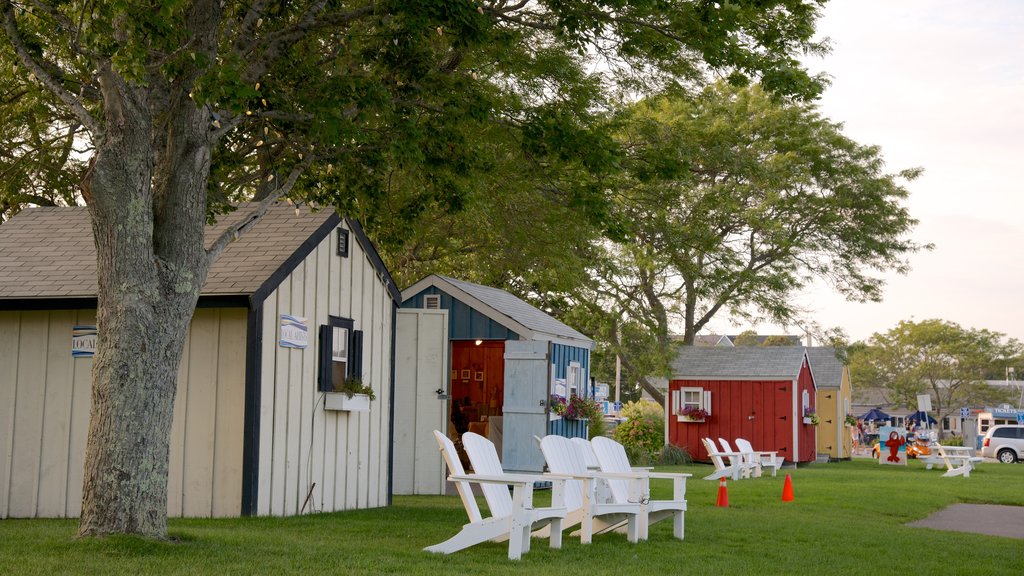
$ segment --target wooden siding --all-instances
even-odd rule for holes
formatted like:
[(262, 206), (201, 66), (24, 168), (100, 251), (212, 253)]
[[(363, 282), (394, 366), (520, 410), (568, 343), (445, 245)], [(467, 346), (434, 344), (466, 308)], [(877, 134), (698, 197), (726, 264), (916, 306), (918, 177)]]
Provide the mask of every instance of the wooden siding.
[(506, 327), (468, 305), (444, 292), (436, 286), (432, 286), (402, 303), (402, 308), (423, 308), (423, 296), (441, 294), (441, 308), (449, 311), (449, 339), (454, 340), (489, 339), (494, 340), (519, 340), (520, 336)]
[[(788, 461), (808, 462), (814, 459), (815, 426), (802, 424), (799, 401), (802, 390), (811, 385), (809, 371), (804, 369), (795, 386), (793, 381), (671, 380), (669, 392), (685, 387), (696, 387), (711, 392), (711, 416), (703, 422), (680, 422), (674, 413), (676, 406), (670, 406), (667, 418), (667, 436), (670, 443), (686, 448), (694, 459), (708, 461), (708, 455), (700, 440), (705, 437), (724, 438), (732, 442), (738, 437), (748, 439), (756, 450), (776, 451)], [(794, 404), (794, 393), (798, 399)]]
[(581, 370), (580, 372), (582, 393), (587, 397), (591, 397), (593, 393), (590, 386), (590, 350), (584, 348), (554, 343), (551, 346), (552, 363), (554, 367), (554, 374), (553, 378), (560, 379), (566, 379), (570, 362), (576, 362), (580, 364)]
[[(331, 234), (263, 301), (263, 319), (259, 464), (256, 512), (260, 515), (281, 515), (384, 506), (388, 504), (391, 337), (394, 306), (386, 287), (358, 242), (350, 242), (348, 258), (336, 255), (337, 234)], [(324, 410), (324, 394), (317, 389), (318, 329), (330, 315), (354, 320), (354, 330), (363, 330), (363, 382), (371, 385), (376, 395), (369, 412), (342, 412)], [(277, 345), (280, 314), (287, 314), (307, 318), (309, 345), (304, 349), (283, 348)]]
[[(0, 517), (76, 517), (80, 513), (85, 444), (87, 436), (91, 391), (91, 358), (71, 358), (71, 327), (95, 324), (95, 310), (56, 310), (52, 311), (0, 312)], [(193, 319), (179, 372), (178, 392), (171, 435), (171, 455), (168, 492), (168, 511), (171, 516), (239, 516), (241, 501), (242, 398), (244, 387), (245, 310), (234, 309), (199, 309)]]
[(796, 394), (797, 406), (797, 424), (796, 431), (798, 455), (797, 462), (809, 462), (815, 460), (817, 451), (816, 438), (818, 427), (810, 424), (803, 424), (802, 419), (802, 412), (801, 399), (805, 390), (808, 394), (811, 408), (815, 410), (816, 398), (816, 391), (812, 375), (805, 357), (798, 377)]

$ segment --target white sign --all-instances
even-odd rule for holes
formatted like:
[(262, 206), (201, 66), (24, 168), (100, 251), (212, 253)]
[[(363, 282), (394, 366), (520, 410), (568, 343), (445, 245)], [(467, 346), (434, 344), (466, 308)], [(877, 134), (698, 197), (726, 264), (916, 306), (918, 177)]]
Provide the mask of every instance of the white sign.
[(91, 357), (94, 356), (96, 350), (97, 334), (96, 326), (92, 325), (88, 326), (74, 326), (72, 336), (72, 354), (73, 358)]
[(308, 346), (308, 332), (307, 319), (302, 317), (297, 317), (285, 314), (280, 314), (280, 332), (279, 345), (283, 347), (303, 349)]
[(970, 408), (968, 407), (961, 407), (960, 410), (960, 417), (963, 419), (968, 419), (970, 416)]
[(932, 411), (931, 398), (929, 394), (925, 394), (921, 395), (917, 395), (918, 410), (924, 412), (928, 412)]

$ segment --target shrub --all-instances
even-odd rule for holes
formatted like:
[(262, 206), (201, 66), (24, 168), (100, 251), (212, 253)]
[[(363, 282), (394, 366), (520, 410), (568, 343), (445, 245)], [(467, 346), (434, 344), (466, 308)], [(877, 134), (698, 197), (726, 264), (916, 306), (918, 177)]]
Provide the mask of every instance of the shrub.
[(942, 439), (940, 443), (947, 446), (963, 446), (963, 436), (954, 436), (950, 435)]
[(653, 402), (642, 400), (638, 402), (630, 402), (622, 407), (622, 416), (627, 419), (617, 427), (614, 433), (614, 439), (624, 446), (631, 461), (638, 465), (647, 465), (655, 461), (656, 457), (661, 453), (664, 446), (664, 427), (663, 412), (660, 406)]
[(671, 444), (667, 444), (662, 450), (658, 456), (656, 462), (660, 465), (686, 465), (692, 463), (692, 458), (686, 448)]

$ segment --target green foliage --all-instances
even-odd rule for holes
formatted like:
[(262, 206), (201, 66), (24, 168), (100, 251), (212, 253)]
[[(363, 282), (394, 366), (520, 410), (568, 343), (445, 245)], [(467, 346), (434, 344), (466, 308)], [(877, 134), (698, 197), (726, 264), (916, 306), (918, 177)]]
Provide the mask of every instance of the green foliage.
[(989, 386), (984, 378), (994, 359), (1015, 357), (1021, 354), (1021, 343), (998, 332), (967, 328), (948, 321), (930, 319), (917, 322), (904, 320), (887, 332), (874, 334), (868, 342), (852, 345), (849, 350), (851, 375), (858, 388), (878, 390), (890, 402), (905, 406), (917, 406), (917, 395), (930, 393), (937, 418), (947, 417), (963, 406), (993, 405), (1008, 400), (1007, 392)]
[(621, 415), (626, 420), (617, 427), (613, 434), (613, 438), (624, 446), (631, 462), (635, 464), (646, 465), (654, 461), (661, 452), (665, 445), (664, 438), (664, 414), (662, 408), (656, 403), (644, 400), (629, 402), (623, 405)]
[(692, 462), (692, 457), (686, 448), (670, 444), (666, 444), (656, 458), (657, 465), (664, 466), (670, 466), (687, 465)]
[(368, 396), (371, 401), (376, 400), (375, 392), (370, 384), (364, 384), (359, 377), (349, 376), (342, 381), (340, 385), (336, 385), (333, 391), (346, 394), (350, 397), (354, 394), (363, 394)]

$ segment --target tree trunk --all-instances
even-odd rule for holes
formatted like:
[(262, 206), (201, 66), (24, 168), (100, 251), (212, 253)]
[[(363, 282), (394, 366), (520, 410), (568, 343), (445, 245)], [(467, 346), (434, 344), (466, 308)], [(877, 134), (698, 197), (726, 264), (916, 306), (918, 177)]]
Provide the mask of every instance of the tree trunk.
[(97, 254), (98, 307), (97, 314), (98, 340), (92, 375), (92, 402), (85, 460), (80, 536), (126, 533), (155, 538), (166, 538), (169, 445), (178, 371), (187, 330), (208, 269), (203, 232), (210, 153), (203, 113), (190, 103), (168, 111), (155, 123), (152, 112), (152, 85), (145, 90), (128, 86), (108, 69), (101, 71), (107, 130), (82, 185), (90, 211)]

